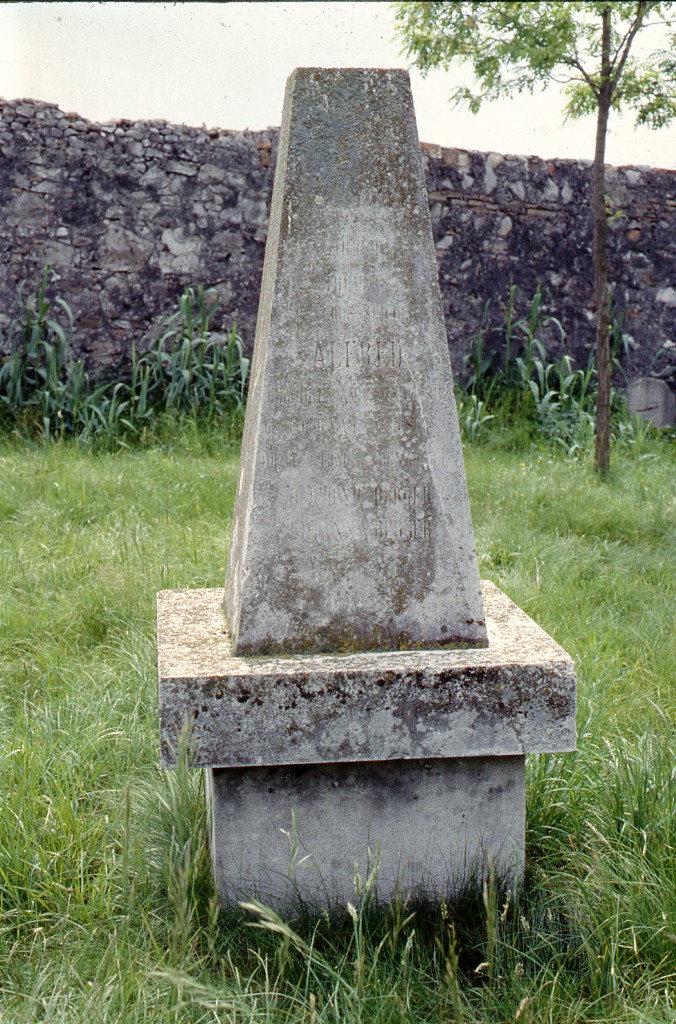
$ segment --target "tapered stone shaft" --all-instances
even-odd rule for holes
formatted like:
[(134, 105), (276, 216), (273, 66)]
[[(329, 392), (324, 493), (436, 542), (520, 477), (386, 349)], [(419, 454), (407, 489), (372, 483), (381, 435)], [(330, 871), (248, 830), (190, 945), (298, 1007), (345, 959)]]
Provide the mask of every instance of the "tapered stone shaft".
[(486, 633), (438, 279), (408, 74), (404, 71), (299, 69), (290, 76), (285, 99), (225, 594), (225, 608), (236, 654), (369, 651), (459, 644), (485, 646)]

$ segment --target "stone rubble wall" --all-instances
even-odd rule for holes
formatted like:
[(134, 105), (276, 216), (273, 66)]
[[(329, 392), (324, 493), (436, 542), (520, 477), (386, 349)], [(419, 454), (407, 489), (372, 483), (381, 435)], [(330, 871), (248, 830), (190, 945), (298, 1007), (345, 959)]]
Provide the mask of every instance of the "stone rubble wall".
[(59, 275), (51, 291), (67, 301), (76, 317), (74, 345), (96, 372), (114, 366), (121, 355), (127, 357), (134, 341), (138, 346), (162, 317), (174, 311), (185, 286), (203, 284), (219, 293), (225, 326), (236, 320), (249, 346), (253, 340), (272, 182), (270, 155), (276, 131), (255, 133), (200, 129), (156, 121), (115, 121), (98, 125), (45, 102), (0, 102), (0, 200), (2, 215), (0, 310), (5, 322), (16, 310), (16, 287), (24, 278), (28, 283), (26, 295), (34, 294), (46, 263)]
[[(57, 275), (50, 292), (63, 298), (75, 313), (75, 350), (97, 375), (109, 372), (156, 329), (163, 317), (173, 312), (185, 286), (202, 284), (218, 293), (223, 329), (236, 320), (249, 350), (253, 343), (278, 131), (242, 132), (175, 125), (162, 121), (112, 121), (100, 125), (41, 101), (0, 101), (0, 204), (2, 211), (0, 291), (0, 328), (18, 311), (17, 289), (26, 280), (25, 296), (34, 295), (47, 262)], [(558, 318), (566, 330), (566, 348), (583, 366), (593, 343), (590, 189), (590, 163), (477, 153), (422, 144), (444, 308), (454, 369), (458, 372), (488, 308), (489, 329), (512, 282), (522, 290), (521, 313), (540, 283), (547, 313)], [(676, 243), (675, 239), (676, 173), (642, 167), (608, 168), (610, 265), (616, 303), (622, 311), (631, 349), (626, 366), (629, 376), (657, 375), (676, 383)]]
[[(518, 285), (522, 296), (518, 313), (525, 313), (539, 283), (546, 314), (559, 320), (566, 334), (565, 348), (558, 344), (559, 330), (551, 324), (546, 341), (553, 353), (573, 352), (579, 365), (585, 365), (594, 344), (591, 191), (591, 162), (468, 152), (423, 144), (430, 206), (448, 334), (457, 360), (464, 348), (459, 340), (471, 337), (488, 312), (487, 343), (491, 344), (490, 326), (500, 321), (499, 305), (506, 300), (511, 282)], [(622, 363), (628, 376), (655, 375), (676, 383), (676, 172), (645, 167), (607, 167), (608, 263), (614, 303), (619, 313), (629, 350)]]

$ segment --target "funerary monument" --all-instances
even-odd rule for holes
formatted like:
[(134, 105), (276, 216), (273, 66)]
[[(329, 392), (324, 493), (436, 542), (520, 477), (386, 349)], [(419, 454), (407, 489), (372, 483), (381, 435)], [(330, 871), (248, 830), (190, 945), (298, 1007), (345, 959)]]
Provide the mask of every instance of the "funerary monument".
[(404, 71), (297, 69), (287, 85), (225, 590), (171, 591), (158, 594), (158, 652), (162, 764), (175, 767), (180, 733), (190, 729), (190, 763), (208, 770), (214, 873), (224, 902), (256, 896), (277, 905), (335, 906), (354, 898), (355, 882), (377, 864), (376, 892), (386, 900), (398, 889), (436, 897), (489, 870), (515, 878), (524, 864), (524, 754), (575, 749), (575, 675), (568, 655), (493, 585), (479, 581), (439, 287), (408, 74)]

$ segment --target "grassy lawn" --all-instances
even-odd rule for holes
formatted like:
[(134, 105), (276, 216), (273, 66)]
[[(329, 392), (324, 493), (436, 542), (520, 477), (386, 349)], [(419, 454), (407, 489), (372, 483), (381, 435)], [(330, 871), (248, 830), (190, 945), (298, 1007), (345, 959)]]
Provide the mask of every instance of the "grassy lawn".
[(578, 753), (528, 758), (527, 885), (519, 896), (488, 893), (455, 906), (417, 909), (398, 904), (378, 913), (364, 900), (344, 922), (281, 922), (250, 914), (218, 911), (211, 887), (201, 775), (197, 772), (160, 773), (154, 652), (154, 595), (160, 588), (222, 586), (236, 480), (237, 446), (212, 430), (204, 440), (187, 430), (168, 447), (92, 455), (72, 444), (43, 446), (5, 439), (0, 449), (0, 1021), (81, 1022), (419, 1022), (672, 1024), (676, 1013), (676, 657), (674, 641), (674, 458), (667, 442), (652, 438), (616, 451), (610, 476), (598, 480), (587, 461), (566, 461), (535, 445), (515, 452), (485, 444), (466, 447), (466, 463), (481, 575), (496, 582), (573, 655), (579, 672)]

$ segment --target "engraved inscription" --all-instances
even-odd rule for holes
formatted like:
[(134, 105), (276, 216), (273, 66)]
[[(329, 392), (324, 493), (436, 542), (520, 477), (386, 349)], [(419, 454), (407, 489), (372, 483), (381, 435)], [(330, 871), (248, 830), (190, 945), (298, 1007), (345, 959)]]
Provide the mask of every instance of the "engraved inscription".
[[(281, 488), (281, 501), (294, 512), (288, 526), (291, 531), (306, 542), (325, 546), (343, 537), (377, 546), (393, 543), (427, 543), (431, 541), (433, 516), (430, 484), (425, 482), (399, 486), (380, 483), (361, 485), (349, 483), (347, 476), (342, 480), (323, 480), (301, 489), (294, 478), (290, 477), (283, 481)], [(275, 468), (281, 468), (278, 461)]]
[(303, 365), (321, 373), (329, 371), (377, 372), (398, 370), (404, 363), (401, 343), (402, 315), (400, 283), (392, 276), (392, 262), (398, 248), (396, 242), (397, 236), (383, 220), (382, 209), (360, 209), (353, 214), (343, 209), (332, 211), (336, 223), (330, 237), (320, 233), (314, 240), (318, 249), (326, 253), (315, 274), (306, 275), (304, 290), (297, 306), (299, 323), (304, 325), (306, 341), (298, 348), (298, 356)]
[(363, 273), (359, 271), (342, 271), (338, 272), (331, 272), (327, 275), (325, 289), (328, 295), (341, 297), (344, 296), (363, 296), (366, 289), (366, 279)]
[(400, 318), (400, 309), (393, 303), (382, 303), (374, 302), (369, 304), (365, 309), (349, 302), (334, 303), (327, 308), (327, 315), (329, 322), (337, 322), (341, 325), (358, 323), (370, 325), (387, 324), (398, 322)]
[(353, 368), (360, 369), (396, 369), (402, 366), (402, 351), (400, 342), (396, 339), (384, 337), (373, 339), (335, 341), (331, 339), (315, 341), (312, 365), (315, 370), (336, 370)]

